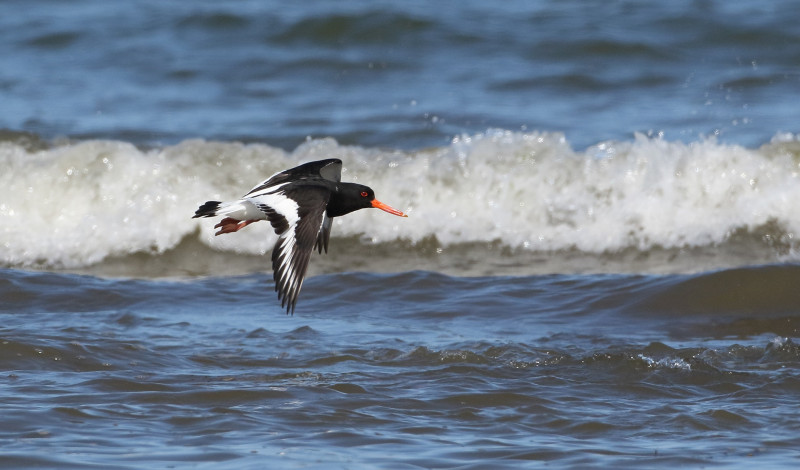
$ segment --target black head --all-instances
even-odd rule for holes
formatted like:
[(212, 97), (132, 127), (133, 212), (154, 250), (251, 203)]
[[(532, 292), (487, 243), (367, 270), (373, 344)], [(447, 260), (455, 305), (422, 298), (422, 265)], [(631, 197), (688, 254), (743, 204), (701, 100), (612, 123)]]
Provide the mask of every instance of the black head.
[(355, 183), (339, 183), (335, 191), (331, 194), (331, 198), (327, 207), (327, 216), (332, 217), (341, 216), (360, 209), (373, 207), (381, 209), (392, 214), (405, 217), (406, 215), (399, 211), (375, 199), (374, 191), (369, 187)]

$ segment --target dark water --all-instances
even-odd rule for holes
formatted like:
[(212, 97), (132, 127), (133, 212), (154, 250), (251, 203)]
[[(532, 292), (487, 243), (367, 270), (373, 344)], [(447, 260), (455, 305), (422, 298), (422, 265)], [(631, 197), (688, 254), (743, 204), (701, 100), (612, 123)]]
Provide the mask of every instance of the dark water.
[(794, 101), (799, 85), (800, 6), (794, 0), (758, 1), (566, 1), (446, 2), (435, 7), (425, 1), (340, 2), (316, 0), (300, 4), (254, 0), (188, 2), (144, 0), (111, 6), (104, 1), (9, 0), (0, 5), (0, 94), (3, 104), (0, 126), (52, 137), (112, 138), (147, 144), (170, 144), (185, 138), (258, 140), (293, 149), (308, 136), (337, 138), (342, 143), (397, 148), (445, 145), (452, 136), (492, 129), (562, 131), (578, 149), (606, 140), (629, 139), (633, 132), (663, 133), (670, 140), (692, 141), (703, 135), (718, 135), (728, 142), (754, 146), (770, 140), (778, 132), (798, 132)]
[(285, 316), (269, 294), (270, 280), (261, 275), (179, 281), (113, 280), (62, 274), (2, 270), (0, 349), (3, 400), (2, 457), (5, 466), (21, 468), (170, 468), (174, 467), (247, 468), (511, 468), (532, 464), (580, 468), (669, 468), (674, 466), (736, 468), (792, 468), (799, 460), (800, 347), (797, 343), (800, 267), (789, 265), (745, 268), (698, 275), (560, 275), (460, 278), (425, 272), (386, 274), (353, 273), (316, 276), (307, 281), (296, 317)]
[[(800, 149), (796, 97), (800, 82), (800, 5), (795, 1), (566, 1), (356, 2), (192, 1), (7, 0), (0, 3), (0, 468), (254, 468), (372, 469), (377, 468), (797, 468), (800, 463), (800, 289), (800, 218)], [(363, 210), (336, 222), (329, 256), (314, 256), (294, 318), (282, 314), (267, 269), (274, 237), (263, 223), (226, 237), (213, 237), (213, 223), (189, 219), (200, 202), (238, 197), (275, 171), (324, 157), (344, 160), (344, 180), (370, 184), (381, 200), (410, 214), (407, 220)]]

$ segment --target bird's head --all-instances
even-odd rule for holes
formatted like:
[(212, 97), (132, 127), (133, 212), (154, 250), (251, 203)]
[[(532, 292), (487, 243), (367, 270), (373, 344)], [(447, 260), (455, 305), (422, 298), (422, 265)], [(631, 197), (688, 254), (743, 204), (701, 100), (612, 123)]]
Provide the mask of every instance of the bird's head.
[(378, 208), (391, 214), (403, 217), (408, 217), (404, 213), (376, 199), (373, 190), (367, 186), (354, 183), (341, 183), (337, 191), (328, 205), (328, 216), (333, 217), (343, 215), (353, 211), (365, 208)]

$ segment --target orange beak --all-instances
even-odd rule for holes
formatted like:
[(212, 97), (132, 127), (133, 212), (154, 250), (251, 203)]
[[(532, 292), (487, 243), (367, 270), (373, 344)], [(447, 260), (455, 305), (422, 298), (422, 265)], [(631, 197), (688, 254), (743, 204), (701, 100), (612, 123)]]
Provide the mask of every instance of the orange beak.
[(403, 217), (407, 217), (407, 215), (400, 211), (395, 209), (390, 206), (375, 199), (372, 202), (372, 207), (377, 208), (392, 214)]

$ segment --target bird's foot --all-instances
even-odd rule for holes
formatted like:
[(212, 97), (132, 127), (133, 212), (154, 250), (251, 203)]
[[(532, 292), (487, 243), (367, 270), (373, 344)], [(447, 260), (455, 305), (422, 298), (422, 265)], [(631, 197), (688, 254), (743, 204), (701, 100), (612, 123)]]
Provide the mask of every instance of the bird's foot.
[(221, 220), (214, 228), (219, 228), (221, 229), (214, 234), (218, 236), (225, 233), (232, 233), (237, 231), (252, 223), (258, 220), (248, 220), (242, 221), (228, 217)]

